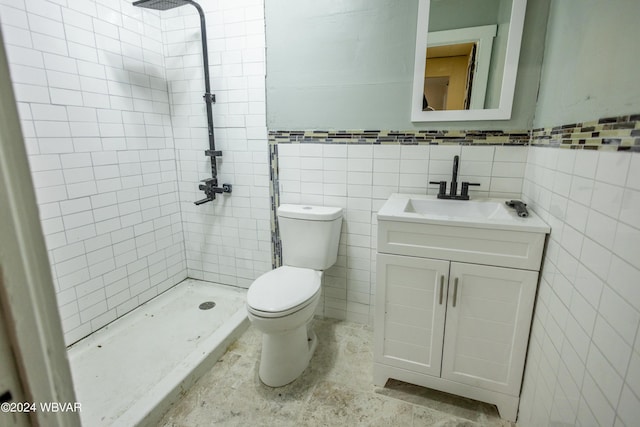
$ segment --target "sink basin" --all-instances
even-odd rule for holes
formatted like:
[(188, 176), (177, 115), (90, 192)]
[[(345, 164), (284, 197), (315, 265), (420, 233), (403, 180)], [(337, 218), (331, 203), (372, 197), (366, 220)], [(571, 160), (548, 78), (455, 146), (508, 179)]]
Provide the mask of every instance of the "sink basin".
[(507, 207), (503, 202), (492, 200), (467, 201), (432, 199), (424, 199), (408, 198), (407, 203), (404, 209), (404, 213), (411, 213), (441, 217), (465, 219), (478, 219), (509, 218), (509, 213)]
[(480, 198), (469, 201), (438, 199), (434, 196), (401, 194), (393, 194), (378, 212), (378, 219), (405, 222), (417, 222), (433, 224), (463, 226), (479, 228), (493, 228), (497, 229), (548, 233), (551, 228), (529, 209), (529, 216), (525, 218), (518, 217), (515, 211), (505, 204), (506, 199), (494, 199)]

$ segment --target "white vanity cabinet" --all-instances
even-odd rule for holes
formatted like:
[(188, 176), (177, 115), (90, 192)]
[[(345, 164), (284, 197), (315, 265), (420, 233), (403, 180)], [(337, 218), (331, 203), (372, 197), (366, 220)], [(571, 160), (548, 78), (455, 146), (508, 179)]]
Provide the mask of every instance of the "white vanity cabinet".
[(377, 279), (374, 336), (374, 385), (382, 386), (392, 378), (497, 405), (501, 416), (512, 421), (516, 419), (527, 346), (545, 237), (545, 233), (388, 221), (378, 219)]
[[(375, 331), (376, 335), (374, 351), (376, 362), (422, 374), (440, 376), (441, 367), (446, 307), (446, 295), (449, 270), (449, 262), (438, 260), (383, 254), (377, 254), (377, 261), (376, 320)], [(384, 385), (390, 374), (383, 378), (380, 385)]]

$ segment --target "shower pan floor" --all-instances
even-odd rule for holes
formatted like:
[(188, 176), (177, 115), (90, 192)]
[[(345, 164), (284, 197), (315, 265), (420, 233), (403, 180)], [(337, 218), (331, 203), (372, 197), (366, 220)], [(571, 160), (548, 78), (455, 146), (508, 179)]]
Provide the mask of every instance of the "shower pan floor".
[[(68, 352), (77, 400), (82, 405), (81, 418), (83, 426), (119, 426), (154, 425), (172, 402), (191, 386), (200, 375), (210, 369), (234, 340), (245, 331), (249, 324), (245, 310), (246, 290), (187, 278), (174, 287), (70, 347)], [(216, 302), (213, 308), (203, 310), (198, 307), (204, 302)]]

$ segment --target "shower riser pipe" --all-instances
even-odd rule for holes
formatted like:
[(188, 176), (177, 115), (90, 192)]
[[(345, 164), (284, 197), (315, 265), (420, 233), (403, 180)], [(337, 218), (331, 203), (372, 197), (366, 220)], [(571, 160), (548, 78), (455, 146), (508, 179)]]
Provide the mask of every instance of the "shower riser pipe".
[(198, 12), (200, 17), (203, 58), (205, 89), (205, 93), (203, 96), (206, 106), (206, 110), (208, 127), (209, 149), (205, 151), (205, 155), (210, 157), (211, 173), (212, 177), (201, 181), (199, 189), (203, 191), (207, 197), (194, 203), (198, 205), (214, 200), (217, 193), (230, 193), (232, 188), (231, 184), (225, 184), (221, 187), (218, 186), (217, 171), (217, 157), (222, 157), (222, 152), (215, 149), (215, 143), (212, 108), (212, 105), (215, 101), (215, 95), (211, 94), (209, 71), (208, 51), (206, 29), (206, 23), (204, 13), (200, 5), (192, 0), (140, 0), (133, 3), (133, 6), (135, 6), (157, 10), (167, 10), (187, 4), (194, 6)]

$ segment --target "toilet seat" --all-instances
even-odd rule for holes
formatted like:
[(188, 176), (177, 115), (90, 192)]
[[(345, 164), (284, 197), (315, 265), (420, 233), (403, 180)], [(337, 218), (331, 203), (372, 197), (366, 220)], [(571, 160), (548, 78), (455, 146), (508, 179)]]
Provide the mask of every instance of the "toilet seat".
[(300, 310), (313, 301), (314, 297), (319, 296), (322, 272), (311, 269), (287, 266), (283, 266), (262, 275), (253, 282), (247, 293), (247, 307), (252, 314), (262, 317), (282, 317)]

